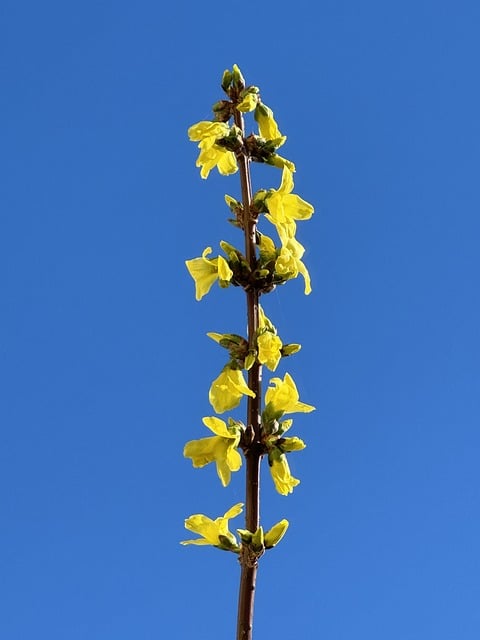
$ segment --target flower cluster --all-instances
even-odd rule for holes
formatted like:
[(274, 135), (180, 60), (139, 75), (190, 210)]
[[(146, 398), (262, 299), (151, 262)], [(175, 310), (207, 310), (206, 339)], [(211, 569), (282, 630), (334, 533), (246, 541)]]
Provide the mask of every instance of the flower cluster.
[[(228, 352), (228, 360), (209, 388), (208, 401), (216, 414), (223, 414), (236, 409), (245, 397), (254, 399), (258, 408), (259, 428), (253, 429), (251, 420), (244, 423), (232, 417), (223, 420), (216, 416), (203, 417), (203, 423), (214, 435), (187, 442), (183, 453), (197, 469), (214, 462), (221, 484), (225, 487), (231, 482), (231, 474), (242, 468), (242, 454), (249, 454), (253, 442), (260, 459), (266, 456), (275, 489), (282, 495), (290, 494), (300, 481), (292, 476), (287, 458), (289, 453), (303, 449), (306, 445), (299, 437), (285, 435), (294, 421), (285, 415), (312, 412), (314, 407), (301, 401), (295, 382), (289, 373), (271, 379), (262, 399), (259, 386), (251, 385), (252, 370), (259, 378), (262, 366), (275, 373), (283, 358), (298, 352), (300, 344), (283, 342), (274, 325), (258, 302), (259, 297), (301, 275), (304, 280), (304, 292), (308, 295), (311, 291), (310, 275), (302, 259), (306, 250), (296, 238), (297, 223), (310, 219), (314, 211), (313, 206), (293, 192), (295, 165), (276, 152), (288, 139), (280, 131), (272, 110), (262, 102), (259, 87), (247, 85), (238, 67), (234, 64), (233, 69), (224, 72), (221, 84), (227, 98), (213, 104), (213, 120), (199, 122), (188, 128), (189, 139), (197, 143), (200, 150), (196, 163), (202, 178), (206, 179), (215, 166), (221, 175), (242, 174), (241, 158), (270, 165), (281, 169), (280, 187), (259, 190), (245, 201), (226, 195), (225, 201), (233, 215), (232, 224), (246, 234), (253, 229), (254, 259), (225, 241), (219, 243), (225, 256), (210, 257), (213, 248), (207, 247), (200, 256), (186, 261), (187, 268), (195, 283), (195, 297), (198, 302), (209, 292), (216, 281), (221, 288), (236, 286), (256, 295), (255, 309), (249, 308), (249, 329), (246, 337), (237, 334), (211, 332), (207, 335)], [(220, 549), (241, 553), (246, 547), (256, 557), (279, 542), (288, 528), (288, 520), (282, 519), (265, 534), (261, 525), (254, 530), (238, 529), (238, 537), (229, 531), (229, 520), (239, 515), (243, 505), (239, 502), (215, 521), (202, 514), (191, 515), (185, 522), (185, 527), (202, 537), (181, 544), (212, 545)], [(243, 119), (247, 113), (253, 113), (258, 132), (246, 136)], [(278, 243), (260, 229), (264, 219), (278, 235)]]

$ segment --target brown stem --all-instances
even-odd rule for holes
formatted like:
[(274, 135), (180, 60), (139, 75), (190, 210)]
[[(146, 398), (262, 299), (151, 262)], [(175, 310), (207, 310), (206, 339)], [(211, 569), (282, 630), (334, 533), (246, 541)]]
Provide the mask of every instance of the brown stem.
[[(255, 394), (254, 398), (248, 397), (246, 438), (244, 440), (244, 451), (246, 459), (246, 495), (245, 499), (246, 519), (246, 529), (254, 533), (259, 526), (260, 486), (260, 463), (262, 454), (261, 437), (261, 365), (256, 361), (248, 373), (248, 386)], [(239, 591), (237, 630), (237, 640), (252, 640), (252, 634), (254, 604), (258, 559), (245, 544), (240, 554), (241, 573)], [(252, 272), (256, 270), (256, 219), (251, 213), (252, 193), (249, 159), (245, 153), (238, 153), (238, 158), (243, 206), (243, 225), (245, 236), (245, 256)], [(259, 320), (259, 292), (255, 287), (246, 289), (246, 294), (249, 348), (254, 349)], [(242, 130), (242, 137), (246, 137), (242, 113), (235, 110), (234, 123)]]

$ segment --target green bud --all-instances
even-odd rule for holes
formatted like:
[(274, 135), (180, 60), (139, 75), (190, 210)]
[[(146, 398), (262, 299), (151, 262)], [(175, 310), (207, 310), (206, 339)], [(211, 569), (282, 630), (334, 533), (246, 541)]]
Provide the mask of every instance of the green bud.
[(262, 117), (267, 118), (271, 115), (271, 110), (265, 105), (261, 103), (258, 103), (255, 109), (254, 116), (255, 120), (258, 122)]
[(222, 79), (221, 86), (224, 91), (228, 93), (228, 90), (232, 81), (233, 77), (233, 75), (231, 71), (227, 69), (226, 69), (223, 74)]
[(235, 213), (239, 210), (242, 210), (243, 208), (242, 204), (237, 200), (229, 195), (225, 195), (224, 197), (227, 205), (233, 213)]
[(301, 344), (292, 343), (290, 344), (284, 344), (281, 350), (282, 357), (286, 357), (294, 354), (301, 350)]
[(275, 411), (274, 406), (270, 401), (263, 410), (262, 417), (262, 422), (266, 423), (277, 420), (283, 416), (285, 412), (281, 410)]
[(227, 421), (228, 427), (229, 428), (239, 430), (243, 433), (246, 429), (244, 423), (240, 421), (234, 420), (233, 418), (229, 417)]
[(254, 364), (256, 360), (256, 352), (254, 351), (249, 351), (245, 359), (244, 366), (245, 370), (250, 370)]
[(263, 528), (260, 526), (252, 536), (251, 543), (253, 550), (258, 551), (263, 551), (264, 547), (264, 535)]
[(233, 66), (232, 79), (234, 87), (241, 91), (245, 88), (245, 81), (243, 76), (239, 68), (235, 63)]
[(282, 458), (285, 459), (285, 455), (281, 450), (281, 449), (276, 446), (273, 445), (269, 447), (268, 454), (268, 460), (269, 466), (272, 466), (273, 462), (282, 460)]
[(207, 332), (207, 336), (225, 348), (230, 349), (230, 348), (240, 346), (245, 348), (248, 344), (246, 340), (243, 337), (236, 334), (222, 334), (214, 332)]
[(265, 204), (265, 199), (268, 192), (265, 190), (259, 190), (254, 194), (253, 199), (253, 204), (255, 208), (258, 213), (264, 213), (268, 211), (268, 210)]
[(279, 438), (270, 438), (270, 436), (275, 436), (279, 431), (280, 427), (280, 423), (276, 420), (272, 420), (267, 423), (262, 423), (262, 428), (265, 435), (265, 436), (269, 436), (268, 440), (272, 440), (274, 441)]
[(219, 534), (219, 543), (218, 548), (225, 550), (234, 552), (238, 553), (239, 547), (235, 538), (232, 533), (228, 536)]
[(283, 519), (276, 524), (265, 534), (264, 539), (265, 548), (269, 549), (277, 545), (284, 536), (288, 528), (289, 524), (288, 520)]
[(242, 337), (236, 334), (224, 334), (223, 339), (221, 342), (222, 345), (223, 340), (227, 342), (228, 342), (229, 346), (234, 345), (242, 345), (246, 344), (246, 340)]
[(240, 93), (240, 98), (244, 98), (246, 95), (253, 94), (257, 95), (260, 93), (260, 89), (257, 86), (251, 85), (247, 87)]
[(243, 257), (243, 254), (237, 249), (234, 246), (227, 242), (223, 240), (219, 243), (222, 249), (229, 258), (229, 259), (233, 259), (233, 258), (238, 262), (239, 258)]
[(278, 439), (277, 445), (281, 450), (283, 452), (289, 452), (302, 450), (306, 448), (306, 444), (300, 438), (296, 437), (290, 437), (286, 438)]
[(275, 245), (273, 241), (270, 237), (263, 234), (258, 233), (259, 239), (259, 246), (260, 256), (261, 260), (264, 264), (276, 259), (277, 255), (277, 250)]
[(250, 531), (243, 529), (237, 529), (237, 533), (238, 532), (243, 543), (250, 544), (253, 535)]

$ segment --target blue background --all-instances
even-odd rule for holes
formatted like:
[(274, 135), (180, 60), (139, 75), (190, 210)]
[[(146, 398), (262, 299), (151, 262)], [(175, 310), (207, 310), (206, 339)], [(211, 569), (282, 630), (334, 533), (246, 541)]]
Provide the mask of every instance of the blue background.
[[(199, 511), (215, 517), (243, 498), (242, 472), (223, 490), (211, 466), (197, 471), (181, 456), (184, 441), (208, 435), (200, 418), (211, 413), (206, 391), (225, 362), (225, 352), (204, 336), (207, 331), (245, 332), (243, 292), (216, 288), (199, 304), (183, 262), (223, 239), (241, 243), (223, 203), (223, 194), (239, 195), (238, 176), (201, 179), (195, 165), (197, 149), (186, 137), (188, 125), (210, 117), (210, 105), (222, 97), (218, 82), (224, 69), (238, 62), (249, 83), (259, 85), (288, 140), (282, 152), (297, 163), (296, 192), (316, 206), (314, 218), (298, 227), (314, 291), (306, 298), (299, 278), (265, 298), (264, 307), (286, 342), (302, 342), (303, 350), (278, 368), (294, 375), (303, 401), (317, 405), (315, 414), (297, 416), (291, 433), (307, 440), (308, 449), (290, 456), (292, 471), (303, 482), (287, 499), (275, 493), (265, 471), (261, 516), (266, 527), (286, 516), (292, 523), (284, 542), (261, 560), (255, 623), (256, 639), (475, 640), (480, 636), (480, 539), (479, 203), (479, 3), (463, 0), (272, 2), (226, 4), (102, 1), (3, 0), (0, 7), (1, 111), (0, 250), (1, 285), (0, 600), (0, 637), (6, 640), (101, 640), (234, 637), (238, 574), (235, 556), (209, 548), (181, 547), (184, 517)], [(278, 187), (280, 171), (254, 166), (254, 189)]]

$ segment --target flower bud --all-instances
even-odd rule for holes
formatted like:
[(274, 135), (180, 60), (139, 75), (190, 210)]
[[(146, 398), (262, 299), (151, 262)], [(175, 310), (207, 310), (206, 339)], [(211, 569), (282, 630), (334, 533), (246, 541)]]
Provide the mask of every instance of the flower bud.
[(251, 542), (253, 534), (248, 530), (244, 529), (237, 529), (237, 531), (243, 543), (249, 544)]
[(301, 350), (301, 344), (292, 343), (291, 344), (287, 344), (283, 345), (282, 350), (282, 356), (286, 357), (294, 354)]
[(221, 85), (222, 89), (227, 93), (233, 78), (233, 74), (230, 70), (226, 69), (223, 74)]
[(268, 549), (273, 547), (277, 545), (284, 536), (288, 528), (289, 524), (288, 520), (283, 519), (276, 524), (265, 534), (264, 539), (265, 548)]
[(245, 88), (245, 81), (243, 76), (239, 68), (235, 63), (233, 67), (232, 77), (233, 85), (236, 88), (241, 91)]
[(250, 370), (254, 364), (256, 360), (256, 352), (252, 351), (249, 351), (245, 359), (244, 363), (244, 367), (246, 370)]
[(278, 440), (277, 445), (281, 450), (283, 452), (289, 452), (303, 450), (306, 446), (304, 442), (300, 438), (296, 437), (290, 437), (286, 438), (282, 438)]
[(233, 534), (229, 533), (229, 535), (225, 535), (219, 534), (218, 538), (220, 543), (217, 547), (221, 549), (238, 553), (239, 549), (239, 546)]
[(235, 213), (243, 208), (241, 203), (239, 201), (232, 197), (227, 194), (224, 197), (227, 205), (233, 213)]
[(260, 526), (252, 536), (251, 545), (254, 551), (263, 551), (264, 547), (264, 535), (263, 528)]

